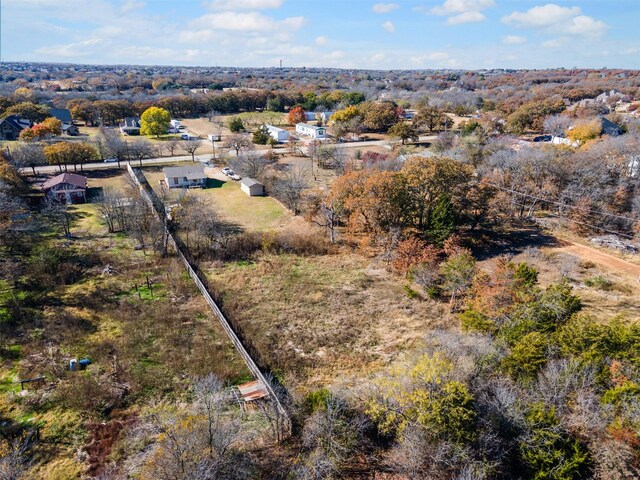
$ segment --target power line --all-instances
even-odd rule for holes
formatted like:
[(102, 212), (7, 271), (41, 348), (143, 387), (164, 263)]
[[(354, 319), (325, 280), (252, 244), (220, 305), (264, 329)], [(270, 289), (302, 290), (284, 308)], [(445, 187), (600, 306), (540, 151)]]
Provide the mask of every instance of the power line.
[(543, 202), (556, 205), (564, 208), (568, 208), (580, 211), (581, 212), (589, 212), (601, 215), (622, 219), (634, 222), (640, 222), (640, 218), (634, 218), (625, 216), (596, 210), (588, 208), (571, 205), (553, 200), (551, 200), (515, 190), (502, 187), (495, 184), (490, 183), (488, 184), (500, 190), (516, 194), (525, 197), (537, 200)]

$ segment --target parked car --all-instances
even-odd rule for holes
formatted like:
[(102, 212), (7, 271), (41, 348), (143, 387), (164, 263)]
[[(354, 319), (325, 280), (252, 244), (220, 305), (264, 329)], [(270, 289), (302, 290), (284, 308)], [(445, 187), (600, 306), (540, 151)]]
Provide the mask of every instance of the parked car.
[(232, 170), (229, 176), (232, 179), (237, 181), (241, 180), (241, 177), (233, 172)]
[(230, 176), (231, 173), (233, 173), (231, 169), (229, 167), (225, 167), (221, 169), (222, 173), (226, 175), (226, 176)]
[(190, 136), (187, 134), (181, 134), (181, 137), (179, 137), (183, 140), (190, 140)]
[(114, 157), (110, 158), (104, 159), (104, 163), (109, 163), (118, 162), (118, 159)]

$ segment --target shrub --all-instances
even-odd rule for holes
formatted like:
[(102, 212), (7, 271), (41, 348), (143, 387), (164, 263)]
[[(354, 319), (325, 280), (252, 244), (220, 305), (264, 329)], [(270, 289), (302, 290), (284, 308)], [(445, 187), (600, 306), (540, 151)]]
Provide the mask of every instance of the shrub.
[(408, 298), (413, 299), (420, 298), (420, 294), (409, 285), (404, 285), (404, 290)]
[(459, 316), (463, 330), (474, 331), (491, 334), (493, 335), (497, 332), (498, 328), (495, 322), (483, 313), (471, 308), (469, 308), (460, 314)]
[(537, 283), (539, 274), (538, 270), (524, 262), (516, 265), (514, 273), (515, 278), (521, 280), (525, 286), (529, 287), (533, 287)]
[(598, 275), (599, 276), (592, 277), (585, 280), (585, 284), (590, 287), (595, 288), (601, 290), (608, 291), (612, 290), (613, 285), (612, 281), (602, 276)]
[(538, 332), (533, 332), (524, 336), (519, 342), (514, 345), (511, 352), (503, 361), (503, 366), (507, 372), (515, 378), (526, 379), (530, 379), (534, 377), (538, 371), (546, 362), (547, 340), (545, 336)]

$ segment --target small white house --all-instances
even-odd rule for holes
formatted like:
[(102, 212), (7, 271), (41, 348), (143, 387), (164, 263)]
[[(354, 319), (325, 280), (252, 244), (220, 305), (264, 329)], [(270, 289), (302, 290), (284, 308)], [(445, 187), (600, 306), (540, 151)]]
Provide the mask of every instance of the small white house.
[(296, 126), (296, 132), (302, 135), (307, 136), (316, 139), (323, 139), (327, 138), (326, 135), (326, 130), (324, 127), (320, 127), (312, 125), (305, 123), (298, 123)]
[(173, 119), (171, 119), (170, 122), (170, 127), (176, 129), (178, 129), (182, 126), (181, 125), (180, 121)]
[(289, 140), (289, 132), (286, 130), (270, 125), (266, 125), (267, 130), (270, 136), (275, 140), (279, 142), (284, 142)]
[(194, 165), (192, 166), (168, 167), (163, 169), (166, 185), (170, 188), (205, 188), (207, 178), (202, 165)]
[(241, 190), (250, 196), (260, 196), (264, 195), (264, 185), (251, 178), (243, 178), (240, 182), (241, 186)]

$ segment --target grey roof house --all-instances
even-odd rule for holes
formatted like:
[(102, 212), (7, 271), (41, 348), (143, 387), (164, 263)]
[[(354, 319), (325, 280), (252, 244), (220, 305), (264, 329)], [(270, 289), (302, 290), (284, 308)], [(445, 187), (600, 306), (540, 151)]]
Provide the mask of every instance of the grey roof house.
[(21, 131), (27, 128), (31, 127), (31, 122), (16, 115), (10, 115), (0, 121), (0, 140), (17, 140), (19, 136)]
[(164, 177), (166, 184), (169, 188), (205, 188), (207, 177), (202, 166), (198, 165), (194, 165), (192, 166), (169, 167), (163, 168)]
[(139, 117), (126, 117), (120, 125), (120, 130), (123, 135), (139, 135), (141, 126)]
[(79, 131), (73, 122), (71, 113), (69, 109), (57, 109), (53, 108), (49, 110), (49, 114), (62, 122), (62, 129), (63, 133), (72, 136), (79, 135)]

